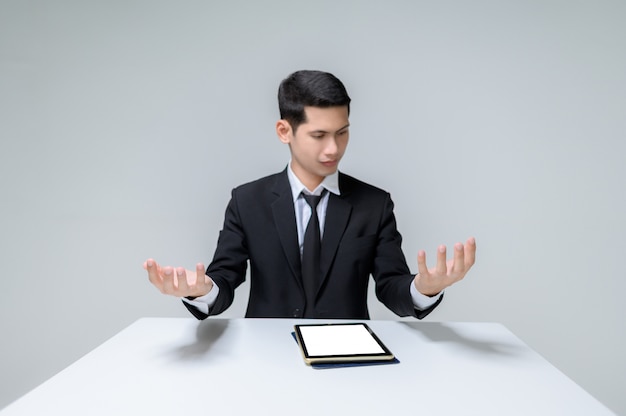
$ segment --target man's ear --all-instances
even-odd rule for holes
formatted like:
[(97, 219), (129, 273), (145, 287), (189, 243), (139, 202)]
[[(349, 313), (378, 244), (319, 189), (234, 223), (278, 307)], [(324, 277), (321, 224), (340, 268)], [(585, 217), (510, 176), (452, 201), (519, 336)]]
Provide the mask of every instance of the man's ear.
[(292, 130), (290, 125), (288, 121), (282, 119), (277, 121), (276, 126), (276, 130), (279, 140), (283, 143), (288, 144), (291, 142), (292, 134)]

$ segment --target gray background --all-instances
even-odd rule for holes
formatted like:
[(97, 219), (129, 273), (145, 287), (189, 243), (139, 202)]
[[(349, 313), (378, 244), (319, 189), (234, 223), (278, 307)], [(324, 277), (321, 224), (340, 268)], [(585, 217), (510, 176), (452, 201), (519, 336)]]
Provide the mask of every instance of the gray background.
[[(625, 215), (626, 3), (618, 1), (371, 1), (227, 1), (125, 1), (90, 2), (64, 1), (0, 1), (0, 257), (3, 277), (0, 293), (0, 407), (10, 403), (142, 316), (189, 316), (176, 299), (163, 296), (148, 283), (140, 264), (148, 257), (187, 267), (210, 261), (231, 187), (284, 168), (289, 151), (275, 136), (277, 85), (288, 73), (301, 68), (330, 70), (344, 81), (353, 99), (351, 141), (340, 169), (391, 191), (409, 265), (415, 270), (417, 250), (426, 249), (432, 262), (436, 245), (477, 237), (479, 261), (466, 279), (448, 290), (445, 301), (428, 320), (495, 321), (502, 323), (615, 412), (626, 414), (625, 306)], [(243, 317), (247, 287), (243, 286), (226, 317)], [(372, 299), (372, 318), (397, 319)]]

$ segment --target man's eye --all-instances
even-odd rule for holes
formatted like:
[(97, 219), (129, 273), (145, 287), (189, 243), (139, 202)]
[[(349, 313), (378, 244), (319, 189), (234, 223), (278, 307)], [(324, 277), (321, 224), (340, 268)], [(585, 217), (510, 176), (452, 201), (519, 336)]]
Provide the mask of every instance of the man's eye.
[(321, 139), (325, 136), (322, 134), (315, 134), (311, 136), (315, 139)]

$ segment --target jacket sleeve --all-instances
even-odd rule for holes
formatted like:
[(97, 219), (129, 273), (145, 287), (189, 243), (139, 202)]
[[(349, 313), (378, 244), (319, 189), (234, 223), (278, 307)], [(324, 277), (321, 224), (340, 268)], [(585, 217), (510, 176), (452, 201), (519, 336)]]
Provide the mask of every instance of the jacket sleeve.
[(214, 304), (209, 310), (209, 315), (200, 311), (192, 305), (183, 302), (189, 311), (198, 319), (204, 319), (211, 315), (216, 315), (225, 311), (233, 302), (235, 289), (244, 282), (247, 270), (248, 251), (245, 234), (241, 225), (239, 214), (236, 189), (231, 193), (231, 199), (227, 205), (223, 227), (220, 232), (213, 260), (207, 268), (206, 273), (219, 287), (219, 294)]
[(389, 194), (387, 194), (380, 218), (378, 239), (372, 275), (376, 283), (376, 294), (378, 299), (393, 312), (399, 316), (411, 316), (422, 319), (435, 309), (442, 300), (443, 296), (432, 306), (424, 310), (416, 309), (411, 298), (410, 287), (415, 275), (410, 273), (406, 260), (401, 248), (402, 238), (397, 229), (395, 217), (393, 211), (394, 206)]

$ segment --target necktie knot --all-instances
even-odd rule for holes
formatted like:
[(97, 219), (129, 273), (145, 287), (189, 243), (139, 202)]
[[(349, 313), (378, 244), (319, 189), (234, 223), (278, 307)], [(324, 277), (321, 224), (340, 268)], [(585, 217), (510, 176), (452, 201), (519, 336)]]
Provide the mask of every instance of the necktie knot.
[(322, 195), (313, 195), (305, 194), (303, 193), (302, 195), (305, 200), (312, 210), (315, 210), (320, 201), (322, 197)]

